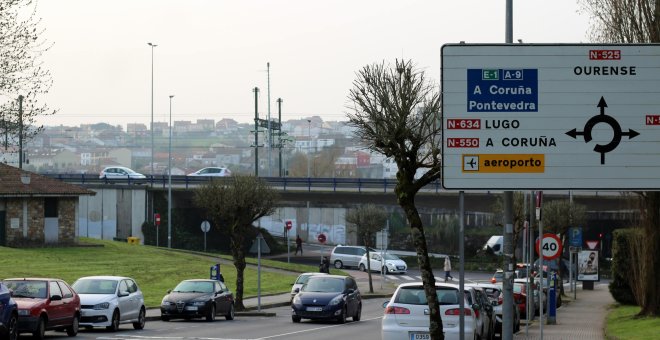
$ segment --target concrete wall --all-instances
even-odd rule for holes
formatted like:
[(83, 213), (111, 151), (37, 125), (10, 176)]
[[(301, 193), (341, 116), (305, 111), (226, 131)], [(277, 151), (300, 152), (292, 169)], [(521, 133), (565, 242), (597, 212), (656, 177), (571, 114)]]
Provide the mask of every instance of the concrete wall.
[(141, 231), (141, 226), (145, 219), (145, 205), (146, 189), (106, 188), (89, 188), (97, 193), (95, 196), (81, 196), (79, 200), (78, 218), (79, 224), (78, 231), (78, 235), (82, 237), (86, 237), (111, 240), (115, 238), (125, 239), (131, 236), (140, 238), (141, 243), (144, 237)]

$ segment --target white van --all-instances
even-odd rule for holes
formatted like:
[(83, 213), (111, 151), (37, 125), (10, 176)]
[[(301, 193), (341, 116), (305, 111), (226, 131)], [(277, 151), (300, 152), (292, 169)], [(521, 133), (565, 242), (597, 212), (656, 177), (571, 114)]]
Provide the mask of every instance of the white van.
[(486, 243), (483, 248), (485, 252), (489, 246), (490, 247), (494, 254), (497, 255), (502, 255), (503, 253), (503, 236), (501, 235), (494, 235), (490, 237), (490, 238)]

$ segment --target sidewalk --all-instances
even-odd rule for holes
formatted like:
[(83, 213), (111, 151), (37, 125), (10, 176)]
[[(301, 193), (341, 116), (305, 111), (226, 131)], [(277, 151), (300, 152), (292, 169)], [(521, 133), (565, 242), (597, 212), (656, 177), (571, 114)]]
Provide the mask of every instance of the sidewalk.
[[(556, 320), (556, 325), (543, 324), (543, 339), (551, 340), (560, 339), (588, 339), (600, 340), (605, 339), (604, 331), (605, 319), (607, 312), (607, 306), (615, 302), (609, 292), (607, 285), (596, 283), (593, 290), (584, 290), (578, 285), (577, 300), (572, 300), (573, 293), (565, 292), (570, 297), (565, 299), (561, 308), (557, 309)], [(538, 316), (531, 324), (527, 335), (523, 324), (521, 329), (518, 333), (514, 335), (514, 339), (541, 339), (541, 335)]]

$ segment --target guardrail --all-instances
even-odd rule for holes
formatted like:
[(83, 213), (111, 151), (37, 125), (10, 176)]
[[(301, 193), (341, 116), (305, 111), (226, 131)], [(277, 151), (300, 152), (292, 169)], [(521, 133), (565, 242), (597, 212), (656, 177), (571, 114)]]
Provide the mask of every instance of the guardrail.
[[(397, 181), (393, 179), (347, 178), (311, 178), (289, 177), (260, 177), (272, 186), (284, 191), (292, 190), (323, 191), (356, 191), (361, 192), (365, 191), (372, 192), (376, 191), (385, 193), (394, 191)], [(100, 178), (96, 175), (86, 174), (43, 174), (43, 175), (69, 183), (85, 185), (104, 185), (115, 184), (136, 185), (147, 184), (153, 187), (168, 188), (169, 179), (168, 175), (159, 175), (149, 176), (145, 179), (136, 179), (128, 178), (114, 179)], [(226, 177), (209, 177), (177, 175), (171, 176), (172, 186), (188, 188), (195, 187), (213, 180), (226, 180)], [(439, 193), (443, 188), (438, 180), (426, 186), (422, 191)]]

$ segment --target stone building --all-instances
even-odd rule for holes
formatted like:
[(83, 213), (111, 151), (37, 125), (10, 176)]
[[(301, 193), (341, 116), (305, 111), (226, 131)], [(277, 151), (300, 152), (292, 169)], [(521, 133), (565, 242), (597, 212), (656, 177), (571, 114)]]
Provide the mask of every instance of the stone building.
[(51, 178), (26, 171), (4, 164), (0, 164), (0, 246), (6, 246), (19, 247), (24, 246), (59, 245), (74, 244), (77, 239), (78, 223), (79, 195), (94, 195), (95, 192)]

